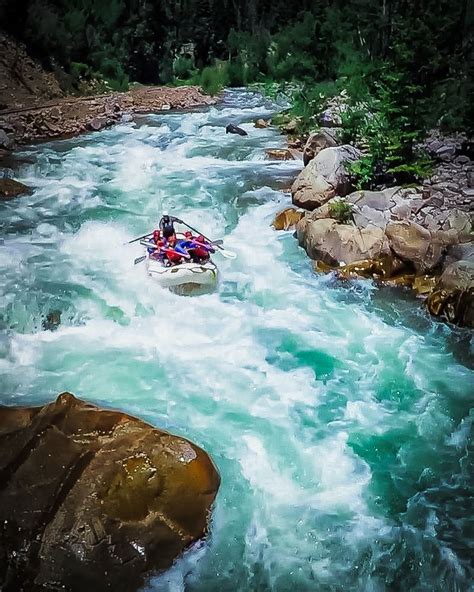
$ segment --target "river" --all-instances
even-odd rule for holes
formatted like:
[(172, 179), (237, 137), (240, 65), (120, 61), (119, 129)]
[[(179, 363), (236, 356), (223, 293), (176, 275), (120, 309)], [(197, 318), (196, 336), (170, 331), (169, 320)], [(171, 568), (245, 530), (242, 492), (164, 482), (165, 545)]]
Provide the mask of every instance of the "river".
[[(408, 291), (377, 287), (368, 281), (337, 283), (332, 276), (317, 275), (290, 232), (276, 232), (270, 227), (274, 214), (290, 203), (284, 192), (302, 166), (297, 162), (265, 161), (264, 148), (284, 146), (285, 138), (275, 129), (255, 129), (252, 120), (272, 115), (276, 106), (251, 92), (229, 91), (220, 105), (195, 111), (144, 116), (99, 133), (25, 148), (17, 157), (17, 178), (35, 189), (34, 194), (0, 205), (3, 242), (0, 249), (2, 315), (0, 345), (1, 404), (43, 404), (65, 390), (101, 405), (119, 408), (197, 443), (211, 454), (223, 478), (207, 539), (191, 548), (168, 572), (152, 577), (144, 589), (150, 592), (323, 591), (470, 590), (473, 534), (473, 383), (471, 334), (432, 320)], [(222, 278), (217, 292), (190, 298), (161, 290), (147, 278), (144, 264), (132, 265), (142, 248), (122, 243), (155, 227), (164, 208), (237, 252), (236, 260), (215, 257)], [(43, 330), (46, 314), (61, 310), (61, 323), (56, 331)], [(232, 120), (250, 132), (246, 138), (225, 133), (224, 126)]]

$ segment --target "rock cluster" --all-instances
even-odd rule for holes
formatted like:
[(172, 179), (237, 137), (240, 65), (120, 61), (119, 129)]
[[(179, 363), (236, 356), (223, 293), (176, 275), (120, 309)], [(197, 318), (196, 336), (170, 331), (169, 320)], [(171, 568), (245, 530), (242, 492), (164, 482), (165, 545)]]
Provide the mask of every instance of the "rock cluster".
[(211, 460), (204, 451), (187, 440), (156, 429), (137, 419), (117, 411), (100, 409), (63, 392), (56, 401), (43, 407), (23, 408), (1, 407), (0, 415), (0, 588), (6, 592), (16, 590), (48, 590), (129, 592), (138, 588), (148, 570), (168, 568), (184, 548), (205, 534), (211, 505), (219, 487), (219, 476)]
[[(314, 261), (316, 269), (326, 271), (336, 269), (340, 276), (346, 278), (357, 275), (388, 281), (394, 284), (411, 286), (425, 298), (429, 311), (457, 324), (474, 327), (473, 245), (474, 193), (474, 177), (473, 144), (464, 135), (445, 139), (439, 134), (432, 134), (425, 144), (435, 162), (432, 174), (421, 187), (413, 188), (392, 187), (376, 191), (353, 191), (347, 165), (359, 158), (361, 153), (351, 145), (338, 146), (337, 127), (324, 127), (309, 135), (303, 153), (306, 166), (296, 179), (292, 187), (292, 200), (295, 205), (308, 211), (296, 225), (298, 241)], [(338, 117), (344, 109), (344, 97), (327, 109), (333, 116), (331, 126), (340, 125)], [(275, 228), (286, 226), (280, 221), (297, 215), (282, 213), (283, 217), (276, 217)], [(340, 217), (341, 207), (350, 213), (349, 223)], [(327, 113), (323, 120), (326, 126), (329, 118)]]

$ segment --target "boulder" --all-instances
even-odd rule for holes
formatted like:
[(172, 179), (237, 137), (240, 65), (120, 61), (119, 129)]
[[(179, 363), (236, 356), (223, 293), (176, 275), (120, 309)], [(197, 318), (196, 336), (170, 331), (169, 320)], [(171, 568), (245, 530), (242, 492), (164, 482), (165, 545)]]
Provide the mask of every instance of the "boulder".
[(424, 273), (433, 269), (439, 264), (444, 253), (445, 245), (435, 233), (432, 233), (414, 222), (406, 220), (398, 222), (390, 222), (386, 228), (386, 234), (388, 238), (390, 246), (394, 253), (401, 259), (412, 264), (418, 272)]
[(97, 131), (101, 130), (107, 126), (107, 118), (103, 117), (95, 117), (89, 122), (87, 126), (89, 130), (93, 131)]
[(264, 129), (269, 127), (271, 123), (271, 119), (266, 120), (262, 119), (257, 119), (254, 123), (255, 128)]
[(321, 129), (316, 132), (311, 133), (303, 149), (303, 162), (305, 166), (319, 154), (323, 149), (337, 146), (337, 141), (335, 135), (328, 129)]
[(298, 210), (291, 208), (287, 208), (276, 215), (272, 225), (276, 230), (284, 230), (286, 231), (294, 227), (301, 219), (304, 215), (304, 212), (302, 210)]
[(474, 241), (470, 241), (464, 243), (454, 244), (448, 247), (445, 261), (445, 265), (449, 265), (449, 264), (459, 260), (467, 260), (474, 261)]
[(11, 150), (14, 148), (15, 144), (14, 142), (7, 134), (3, 129), (0, 129), (0, 148), (3, 149), (7, 150)]
[(242, 136), (247, 136), (248, 134), (246, 131), (239, 127), (231, 123), (226, 126), (226, 134), (230, 133), (232, 134), (236, 134)]
[(204, 451), (187, 440), (154, 428), (140, 420), (118, 411), (99, 408), (64, 392), (56, 401), (45, 406), (24, 408), (0, 407), (0, 589), (11, 590), (66, 590), (73, 592), (84, 590), (126, 592), (139, 588), (148, 569), (166, 569), (182, 551), (206, 532), (209, 513), (220, 483), (219, 475), (211, 460)]
[(29, 187), (13, 179), (8, 178), (0, 178), (0, 201), (8, 201), (16, 197), (25, 194), (31, 195), (32, 191)]
[(360, 229), (352, 225), (339, 224), (333, 219), (306, 220), (302, 219), (297, 226), (297, 234), (300, 246), (304, 247), (310, 258), (321, 261), (331, 266), (349, 264), (368, 259), (374, 260), (383, 258), (391, 255), (387, 240), (382, 229), (372, 227)]
[(436, 288), (450, 290), (464, 290), (474, 289), (474, 260), (461, 260), (450, 264), (444, 270), (438, 280)]
[(273, 148), (266, 148), (265, 152), (267, 159), (276, 160), (294, 160), (293, 155), (289, 149)]
[(297, 177), (292, 186), (292, 200), (295, 205), (311, 211), (323, 204), (336, 195), (344, 196), (351, 192), (352, 186), (347, 168), (348, 164), (359, 159), (361, 155), (360, 151), (349, 145), (325, 148), (305, 167)]
[(390, 220), (396, 221), (409, 218), (412, 214), (419, 207), (420, 197), (418, 193), (413, 189), (394, 187), (379, 191), (357, 191), (348, 195), (345, 200), (352, 205), (353, 218), (356, 225), (362, 228), (372, 225), (384, 229)]

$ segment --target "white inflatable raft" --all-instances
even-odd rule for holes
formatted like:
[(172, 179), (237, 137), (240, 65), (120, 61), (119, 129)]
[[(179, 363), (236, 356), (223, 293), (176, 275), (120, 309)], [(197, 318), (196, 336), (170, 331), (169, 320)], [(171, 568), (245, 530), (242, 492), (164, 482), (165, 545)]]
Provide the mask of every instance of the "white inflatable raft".
[(154, 259), (148, 258), (146, 262), (148, 274), (164, 288), (172, 288), (180, 286), (192, 285), (210, 288), (214, 287), (217, 283), (218, 279), (218, 271), (216, 265), (210, 260), (204, 263), (183, 263), (169, 267), (164, 266), (160, 261)]

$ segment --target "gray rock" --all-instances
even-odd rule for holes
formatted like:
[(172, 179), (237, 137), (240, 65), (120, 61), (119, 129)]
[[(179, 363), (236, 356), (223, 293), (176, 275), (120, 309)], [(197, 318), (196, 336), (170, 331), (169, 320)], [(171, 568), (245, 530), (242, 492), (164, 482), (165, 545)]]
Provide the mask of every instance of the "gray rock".
[(12, 150), (15, 146), (14, 142), (7, 134), (3, 129), (0, 129), (0, 148), (8, 150)]
[(294, 204), (308, 210), (313, 210), (320, 206), (336, 195), (343, 196), (347, 195), (352, 188), (347, 168), (348, 164), (360, 158), (362, 152), (349, 145), (325, 148), (309, 163), (297, 177), (292, 186), (292, 199)]

